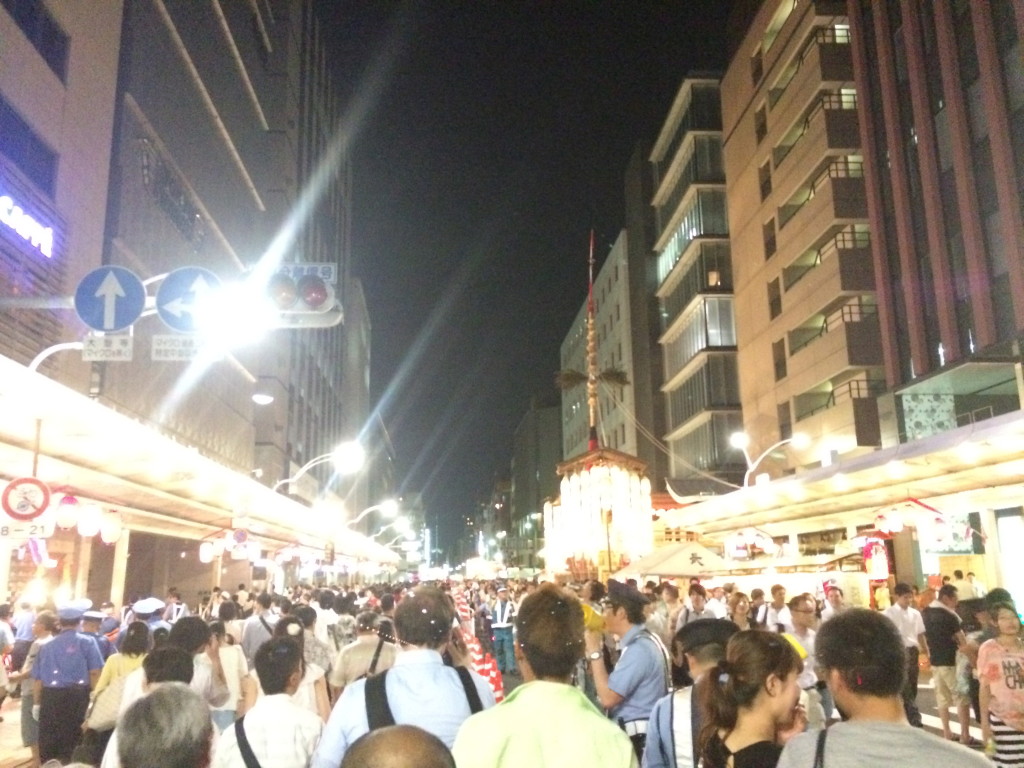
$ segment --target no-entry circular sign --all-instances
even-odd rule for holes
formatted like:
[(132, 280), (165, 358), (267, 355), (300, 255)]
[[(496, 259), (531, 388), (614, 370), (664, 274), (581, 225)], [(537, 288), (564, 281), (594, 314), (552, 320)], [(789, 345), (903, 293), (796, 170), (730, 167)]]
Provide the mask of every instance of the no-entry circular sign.
[(0, 504), (7, 515), (16, 520), (24, 522), (32, 520), (40, 516), (48, 507), (51, 496), (49, 487), (41, 481), (33, 477), (26, 477), (13, 479), (5, 488), (0, 496)]

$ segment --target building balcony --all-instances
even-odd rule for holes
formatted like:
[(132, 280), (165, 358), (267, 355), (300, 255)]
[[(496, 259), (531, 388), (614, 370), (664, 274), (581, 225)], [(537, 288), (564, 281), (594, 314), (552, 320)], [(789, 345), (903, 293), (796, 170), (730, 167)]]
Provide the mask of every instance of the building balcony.
[(783, 271), (783, 286), (786, 306), (804, 306), (808, 302), (823, 299), (830, 302), (833, 297), (848, 297), (873, 292), (875, 288), (873, 265), (868, 232), (847, 230), (838, 233), (819, 248), (811, 250)]
[(782, 75), (778, 83), (769, 93), (770, 114), (773, 123), (780, 124), (789, 116), (803, 114), (821, 89), (836, 88), (851, 84), (854, 80), (852, 53), (848, 34), (837, 34), (838, 30), (826, 27), (817, 29), (802, 52)]
[(880, 434), (877, 397), (884, 388), (884, 383), (878, 380), (856, 379), (834, 387), (829, 384), (826, 389), (804, 393), (794, 398), (795, 430), (807, 435), (816, 444), (827, 442), (829, 448), (843, 455), (857, 448), (880, 446)]
[(784, 255), (801, 252), (837, 226), (867, 222), (866, 192), (862, 177), (862, 163), (844, 159), (833, 161), (808, 187), (792, 197), (789, 203), (779, 208), (778, 217), (777, 251)]
[(772, 187), (779, 199), (787, 199), (806, 180), (815, 176), (826, 158), (858, 154), (860, 146), (856, 92), (849, 91), (840, 93), (823, 93), (807, 117), (786, 136), (773, 152)]
[(878, 342), (880, 329), (877, 313), (874, 307), (849, 304), (825, 318), (789, 332), (789, 373), (806, 369), (827, 370), (829, 378), (847, 369), (879, 366), (883, 364), (881, 346)]

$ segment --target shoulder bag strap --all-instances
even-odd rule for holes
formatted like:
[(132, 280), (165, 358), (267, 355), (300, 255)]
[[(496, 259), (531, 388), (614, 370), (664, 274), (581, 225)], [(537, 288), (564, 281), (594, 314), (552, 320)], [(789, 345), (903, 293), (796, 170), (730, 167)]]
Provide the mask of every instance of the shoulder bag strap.
[(824, 768), (824, 754), (827, 729), (823, 728), (819, 733), (817, 741), (815, 756), (814, 768)]
[(258, 618), (264, 627), (271, 636), (273, 636), (273, 629), (266, 620), (264, 616), (260, 615)]
[(695, 680), (690, 692), (691, 726), (692, 744), (691, 742), (692, 752), (693, 766), (699, 766), (699, 744), (700, 716), (699, 703), (697, 697), (697, 684)]
[(260, 764), (257, 759), (246, 736), (243, 724), (244, 716), (235, 722), (234, 728), (239, 749), (246, 768), (261, 768)]
[(370, 731), (397, 724), (387, 700), (385, 684), (387, 673), (386, 669), (382, 674), (366, 678), (365, 687), (365, 697), (368, 725)]
[(380, 655), (385, 641), (383, 637), (380, 637), (370, 665), (367, 671), (367, 677), (372, 676), (375, 674)]
[(461, 666), (453, 667), (459, 676), (472, 714), (480, 712), (483, 708), (481, 700), (469, 670)]

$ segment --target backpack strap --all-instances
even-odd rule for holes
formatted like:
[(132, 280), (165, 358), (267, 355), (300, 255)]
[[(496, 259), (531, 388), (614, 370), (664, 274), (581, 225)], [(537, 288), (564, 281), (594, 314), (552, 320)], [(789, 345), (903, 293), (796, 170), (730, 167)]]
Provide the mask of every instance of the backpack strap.
[(236, 738), (242, 758), (245, 764), (246, 768), (261, 768), (260, 764), (257, 759), (246, 736), (243, 724), (244, 716), (235, 722), (234, 727)]
[(824, 768), (824, 754), (827, 732), (827, 728), (822, 728), (818, 735), (815, 756), (814, 768)]
[(395, 720), (387, 700), (385, 684), (387, 673), (386, 669), (382, 674), (366, 678), (365, 687), (365, 699), (368, 725), (370, 731), (397, 724)]
[(365, 676), (369, 677), (374, 675), (377, 667), (383, 646), (384, 646), (385, 640), (382, 635), (379, 639), (377, 646), (370, 665)]
[(463, 687), (472, 715), (482, 711), (483, 707), (480, 697), (472, 678), (470, 671), (464, 667), (460, 666), (453, 667), (458, 674)]

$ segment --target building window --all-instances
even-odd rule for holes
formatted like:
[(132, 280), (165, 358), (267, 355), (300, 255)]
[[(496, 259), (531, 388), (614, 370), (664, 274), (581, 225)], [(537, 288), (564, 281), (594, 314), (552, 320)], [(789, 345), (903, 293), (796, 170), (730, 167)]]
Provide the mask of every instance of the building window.
[(755, 131), (757, 142), (758, 144), (765, 138), (768, 129), (767, 124), (766, 109), (766, 105), (762, 105), (755, 113)]
[(759, 168), (759, 179), (761, 199), (762, 201), (766, 200), (772, 190), (771, 167), (770, 160)]
[(51, 198), (54, 196), (57, 166), (57, 156), (7, 102), (0, 96), (0, 150), (30, 181)]
[(767, 288), (768, 296), (769, 317), (773, 320), (779, 316), (782, 312), (782, 297), (779, 277), (769, 282)]
[(790, 405), (788, 401), (777, 406), (777, 415), (780, 435), (780, 439), (784, 440), (792, 438), (792, 421)]
[(42, 0), (2, 0), (2, 4), (20, 29), (57, 77), (65, 83), (68, 56), (69, 38), (50, 14)]
[(776, 253), (776, 235), (774, 217), (763, 224), (763, 238), (765, 250), (765, 259), (768, 260)]
[(763, 50), (759, 47), (752, 57), (751, 60), (751, 71), (752, 83), (755, 87), (758, 85), (763, 77), (764, 72), (763, 65)]
[(786, 354), (785, 339), (780, 339), (772, 344), (772, 352), (775, 376), (775, 380), (779, 381), (783, 379), (787, 376), (787, 369)]

